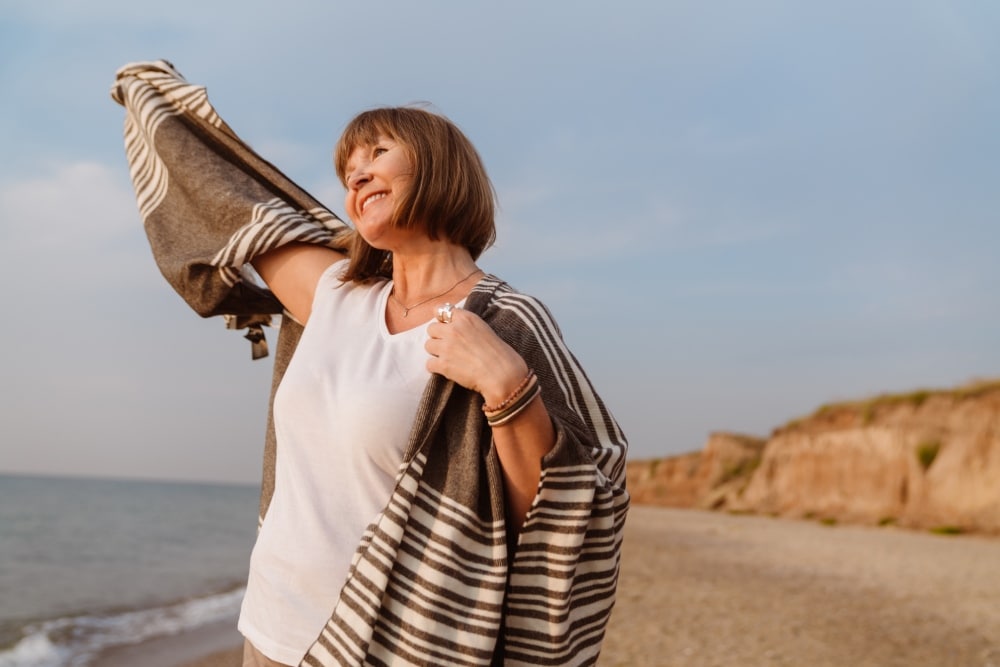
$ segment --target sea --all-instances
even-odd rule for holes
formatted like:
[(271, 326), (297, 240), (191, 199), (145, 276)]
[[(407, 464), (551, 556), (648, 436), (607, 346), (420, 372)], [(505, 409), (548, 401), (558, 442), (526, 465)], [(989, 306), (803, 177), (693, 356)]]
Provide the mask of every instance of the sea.
[(89, 667), (101, 651), (178, 633), (236, 617), (244, 590), (250, 551), (256, 536), (259, 489), (253, 486), (0, 475), (0, 667)]

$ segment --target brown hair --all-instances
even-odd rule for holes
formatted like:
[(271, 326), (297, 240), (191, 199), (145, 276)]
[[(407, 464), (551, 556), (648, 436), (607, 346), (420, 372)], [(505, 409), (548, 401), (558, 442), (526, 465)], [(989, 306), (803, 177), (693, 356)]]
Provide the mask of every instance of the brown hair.
[[(346, 162), (356, 147), (374, 145), (382, 135), (399, 143), (407, 152), (413, 167), (413, 184), (396, 205), (392, 225), (403, 228), (422, 227), (431, 239), (443, 238), (468, 249), (474, 260), (495, 240), (495, 193), (479, 154), (466, 136), (447, 118), (422, 109), (410, 107), (388, 107), (362, 112), (347, 124), (334, 150), (334, 165), (339, 178), (346, 188)], [(390, 252), (372, 248), (356, 233), (345, 280), (365, 281), (378, 276), (391, 276)]]

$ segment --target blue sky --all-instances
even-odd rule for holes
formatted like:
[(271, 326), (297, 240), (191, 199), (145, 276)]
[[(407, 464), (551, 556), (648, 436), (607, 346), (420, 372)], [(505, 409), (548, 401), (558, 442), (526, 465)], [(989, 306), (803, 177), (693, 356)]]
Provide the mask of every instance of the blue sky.
[(826, 402), (1000, 376), (1000, 186), (1000, 6), (992, 2), (519, 2), (256, 2), (0, 0), (0, 278), (5, 286), (0, 471), (255, 482), (258, 477), (271, 364), (250, 361), (248, 344), (218, 321), (195, 317), (159, 276), (142, 233), (123, 156), (121, 109), (107, 96), (116, 69), (127, 62), (167, 58), (192, 82), (203, 84), (223, 118), (256, 149), (339, 213), (343, 194), (330, 165), (330, 149), (350, 116), (371, 106), (427, 102), (456, 121), (480, 149), (500, 196), (499, 239), (480, 264), (548, 303), (568, 340), (631, 440), (633, 458), (645, 458), (698, 449), (712, 430), (761, 434)]

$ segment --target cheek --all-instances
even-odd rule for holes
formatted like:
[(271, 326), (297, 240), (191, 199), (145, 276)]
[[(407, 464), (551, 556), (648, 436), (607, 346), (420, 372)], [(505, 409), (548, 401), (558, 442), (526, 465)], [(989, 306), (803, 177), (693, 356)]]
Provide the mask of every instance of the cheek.
[(355, 215), (354, 206), (356, 201), (356, 197), (355, 193), (348, 191), (344, 198), (344, 210), (346, 214), (351, 220), (355, 220)]

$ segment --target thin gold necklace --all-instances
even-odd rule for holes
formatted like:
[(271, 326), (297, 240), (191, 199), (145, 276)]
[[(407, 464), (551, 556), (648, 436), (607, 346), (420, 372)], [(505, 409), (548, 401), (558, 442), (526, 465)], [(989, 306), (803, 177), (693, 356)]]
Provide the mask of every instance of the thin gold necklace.
[(403, 311), (403, 317), (406, 318), (409, 311), (430, 301), (444, 296), (452, 291), (469, 278), (481, 270), (477, 268), (470, 273), (462, 278), (449, 288), (443, 292), (432, 296), (407, 307), (395, 295), (395, 285), (391, 288), (390, 296), (399, 306)]

